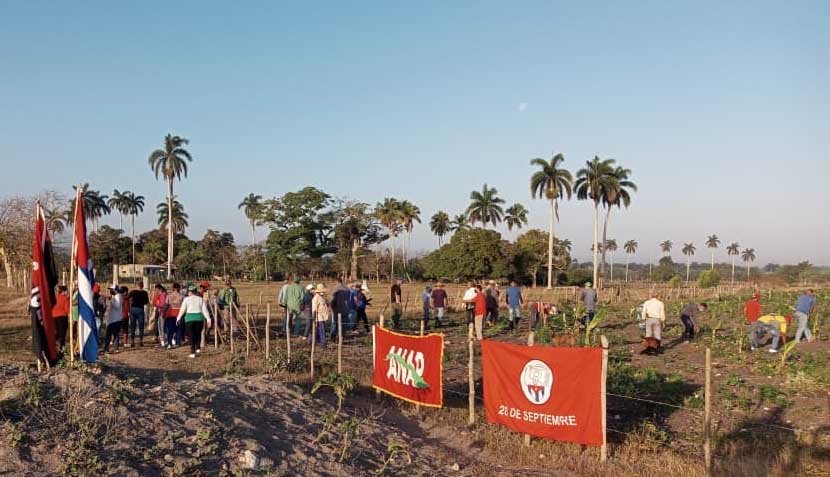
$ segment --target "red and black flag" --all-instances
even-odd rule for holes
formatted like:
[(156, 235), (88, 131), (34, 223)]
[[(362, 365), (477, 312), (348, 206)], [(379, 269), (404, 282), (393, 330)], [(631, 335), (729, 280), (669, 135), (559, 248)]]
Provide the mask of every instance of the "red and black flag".
[(30, 311), (32, 323), (32, 329), (33, 351), (40, 360), (45, 356), (48, 361), (53, 364), (57, 361), (57, 354), (55, 330), (52, 314), (52, 307), (55, 302), (55, 287), (57, 286), (58, 278), (50, 237), (46, 225), (44, 211), (39, 202), (36, 206), (36, 212), (32, 256), (33, 263), (32, 274), (32, 294), (30, 304)]

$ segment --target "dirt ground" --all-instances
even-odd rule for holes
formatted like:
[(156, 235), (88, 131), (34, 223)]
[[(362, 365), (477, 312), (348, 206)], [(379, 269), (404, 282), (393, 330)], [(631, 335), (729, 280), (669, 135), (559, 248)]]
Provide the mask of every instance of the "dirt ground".
[[(101, 452), (61, 449), (64, 455), (97, 456), (100, 464), (114, 475), (603, 475), (611, 470), (620, 475), (702, 475), (702, 418), (705, 346), (713, 350), (714, 455), (717, 475), (830, 475), (830, 344), (825, 330), (815, 342), (799, 344), (782, 366), (780, 355), (748, 351), (736, 309), (741, 300), (724, 296), (698, 323), (702, 334), (690, 344), (679, 340), (682, 326), (670, 317), (664, 354), (654, 356), (640, 355), (640, 332), (630, 316), (631, 303), (610, 303), (608, 315), (597, 331), (610, 339), (608, 415), (609, 464), (598, 464), (598, 449), (534, 439), (530, 447), (522, 446), (522, 436), (485, 423), (480, 398), (477, 402), (477, 425), (467, 427), (466, 330), (459, 314), (451, 314), (445, 333), (445, 409), (423, 409), (386, 397), (378, 400), (368, 385), (371, 377), (371, 339), (363, 333), (348, 336), (344, 342), (344, 372), (358, 380), (336, 421), (330, 419), (338, 401), (327, 388), (310, 395), (314, 381), (308, 376), (308, 345), (293, 339), (292, 365), (285, 361), (285, 335), (279, 336), (281, 319), (272, 304), (271, 360), (264, 360), (265, 317), (268, 303), (274, 304), (279, 285), (239, 285), (252, 327), (248, 358), (244, 341), (237, 341), (235, 358), (224, 343), (214, 350), (212, 337), (199, 359), (187, 359), (185, 349), (161, 350), (152, 338), (142, 347), (103, 357), (101, 366), (93, 370), (58, 369), (43, 377), (32, 373), (28, 322), (20, 314), (26, 298), (0, 291), (0, 363), (6, 363), (3, 388), (27, 388), (20, 383), (39, 381), (44, 389), (62, 389), (55, 381), (69, 380), (104, 394), (116, 394), (115, 404), (93, 401), (90, 408), (123, 413), (106, 430)], [(0, 475), (62, 472), (59, 461), (40, 460), (35, 438), (41, 432), (34, 423), (31, 430), (14, 427), (23, 437), (0, 453)], [(416, 300), (423, 285), (405, 286), (408, 303), (404, 327), (416, 333), (418, 324)], [(486, 330), (490, 338), (523, 343), (530, 329), (526, 321), (513, 333), (498, 325)], [(318, 378), (337, 369), (333, 346), (316, 357)], [(369, 313), (372, 321), (384, 308), (385, 287), (371, 285), (376, 300)], [(26, 419), (8, 415), (4, 407), (4, 426), (18, 426)], [(554, 321), (550, 322), (550, 334), (572, 329)], [(572, 290), (562, 289), (551, 301), (566, 301)], [(670, 315), (683, 300), (667, 300)], [(476, 366), (477, 394), (481, 394), (480, 367)], [(769, 295), (769, 301), (784, 302), (791, 297)], [(50, 436), (59, 449), (66, 436)], [(245, 469), (250, 460), (258, 461), (257, 470)], [(80, 458), (79, 469), (95, 466)], [(540, 332), (536, 343), (545, 344)], [(21, 399), (4, 397), (6, 403)]]

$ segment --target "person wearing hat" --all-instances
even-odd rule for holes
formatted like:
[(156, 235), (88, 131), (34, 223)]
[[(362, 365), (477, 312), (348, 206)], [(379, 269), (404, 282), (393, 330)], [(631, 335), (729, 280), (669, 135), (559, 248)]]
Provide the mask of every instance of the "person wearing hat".
[(356, 282), (355, 287), (355, 291), (353, 301), (356, 317), (356, 324), (361, 322), (364, 324), (367, 334), (370, 330), (366, 309), (370, 301), (366, 294), (368, 290), (366, 286)]
[(598, 300), (597, 291), (592, 287), (592, 283), (590, 281), (585, 283), (579, 294), (579, 301), (585, 308), (587, 313), (586, 317), (580, 318), (584, 325), (593, 320), (596, 312), (597, 300)]
[(760, 302), (761, 294), (757, 292), (755, 292), (750, 299), (745, 302), (744, 309), (744, 314), (746, 323), (751, 324), (755, 323), (762, 314), (762, 307)]
[(206, 324), (210, 327), (210, 315), (205, 300), (198, 293), (198, 289), (196, 285), (190, 284), (187, 289), (188, 295), (183, 300), (176, 319), (177, 324), (184, 322), (188, 336), (190, 337), (190, 346), (191, 352), (188, 358), (195, 358), (201, 351), (201, 342), (202, 332)]
[(226, 332), (232, 329), (237, 329), (238, 325), (237, 314), (239, 309), (240, 303), (239, 295), (231, 280), (227, 278), (224, 288), (219, 292), (217, 301), (220, 312), (221, 324), (222, 330)]
[(316, 326), (316, 341), (324, 348), (326, 347), (326, 334), (325, 325), (329, 318), (331, 312), (325, 295), (327, 291), (324, 284), (320, 283), (315, 288), (313, 292), (312, 307), (312, 316)]
[(445, 311), (448, 306), (448, 297), (446, 292), (443, 287), (443, 285), (439, 280), (435, 285), (431, 292), (431, 306), (434, 310), (435, 322), (435, 326), (439, 327), (443, 326), (443, 319)]
[(312, 308), (314, 284), (310, 284), (305, 287), (304, 294), (301, 306), (301, 316), (304, 323), (303, 335), (302, 336), (303, 341), (307, 341), (310, 336), (312, 328)]
[(120, 341), (119, 337), (122, 323), (122, 308), (123, 304), (122, 297), (120, 293), (120, 289), (116, 284), (109, 289), (110, 297), (105, 314), (107, 318), (107, 326), (104, 343), (104, 353), (109, 353), (111, 341), (114, 345), (114, 352), (117, 353), (119, 351)]

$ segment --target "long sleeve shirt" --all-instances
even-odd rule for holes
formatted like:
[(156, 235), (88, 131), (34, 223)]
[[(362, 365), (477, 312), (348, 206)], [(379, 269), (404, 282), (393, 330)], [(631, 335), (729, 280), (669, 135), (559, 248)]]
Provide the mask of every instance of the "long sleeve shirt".
[(665, 321), (666, 317), (665, 312), (665, 306), (663, 302), (656, 298), (652, 298), (643, 303), (643, 315), (646, 319), (651, 318), (657, 318), (661, 320), (661, 321)]
[(52, 309), (52, 317), (68, 317), (70, 309), (69, 296), (62, 294), (58, 294), (56, 297), (56, 301)]
[(327, 301), (322, 294), (317, 293), (313, 295), (312, 304), (312, 315), (317, 322), (324, 322), (328, 320), (329, 314), (329, 309)]
[[(204, 319), (209, 319), (210, 315), (206, 303), (203, 298), (197, 295), (189, 295), (182, 302), (177, 318), (178, 321), (184, 317), (186, 321), (201, 321)], [(198, 317), (198, 319), (196, 315), (202, 315)]]

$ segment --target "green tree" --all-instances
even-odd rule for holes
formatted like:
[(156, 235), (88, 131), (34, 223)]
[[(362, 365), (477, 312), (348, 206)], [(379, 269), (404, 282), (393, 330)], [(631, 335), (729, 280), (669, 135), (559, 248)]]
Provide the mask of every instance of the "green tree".
[(97, 231), (89, 234), (89, 244), (90, 254), (97, 269), (107, 274), (112, 268), (113, 264), (124, 264), (129, 260), (130, 240), (123, 235), (123, 231), (104, 225)]
[(599, 222), (599, 208), (604, 196), (604, 191), (615, 184), (616, 179), (613, 175), (615, 160), (611, 159), (600, 160), (597, 155), (592, 161), (586, 161), (585, 167), (577, 171), (574, 189), (579, 200), (591, 200), (594, 206), (592, 260), (593, 264), (593, 283), (597, 283), (599, 270), (598, 266), (599, 240), (598, 226)]
[(674, 262), (670, 256), (663, 256), (659, 261), (658, 265), (654, 271), (654, 276), (655, 280), (665, 282), (670, 280), (677, 275)]
[(238, 209), (242, 209), (249, 223), (251, 231), (251, 243), (256, 245), (256, 237), (255, 232), (257, 223), (260, 219), (263, 211), (262, 196), (250, 192), (238, 205)]
[[(172, 212), (168, 207), (168, 203), (164, 202), (157, 204), (156, 210), (158, 215), (158, 223), (161, 228), (171, 230), (179, 234), (183, 234), (185, 230), (189, 225), (188, 220), (188, 215), (184, 210), (184, 206), (174, 197), (172, 204)], [(172, 224), (168, 221), (172, 220)]]
[(516, 271), (514, 266), (515, 256), (515, 247), (507, 241), (503, 240), (498, 232), (481, 228), (457, 231), (448, 243), (427, 255), (423, 260), (425, 276), (429, 278), (458, 280), (488, 277), (496, 278), (512, 276)]
[(735, 259), (740, 253), (740, 245), (736, 242), (732, 242), (727, 248), (727, 254), (731, 257), (732, 261), (731, 282), (734, 286), (735, 278)]
[(638, 246), (638, 242), (635, 240), (629, 240), (625, 242), (623, 247), (626, 254), (626, 262), (625, 281), (628, 282), (629, 280), (629, 270), (630, 256), (636, 253)]
[(673, 247), (673, 243), (670, 239), (660, 243), (660, 248), (663, 253), (667, 255), (669, 255)]
[[(637, 187), (635, 183), (630, 180), (631, 170), (617, 166), (610, 173), (612, 178), (602, 192), (602, 201), (603, 205), (606, 209), (606, 214), (603, 225), (602, 239), (602, 243), (607, 243), (607, 231), (610, 218), (610, 213), (614, 206), (618, 208), (629, 208), (631, 201), (631, 193), (637, 191)], [(606, 252), (610, 250), (606, 247), (602, 252), (601, 267), (601, 273), (604, 277), (606, 262)]]
[(380, 223), (368, 204), (360, 202), (347, 201), (337, 211), (335, 234), (339, 251), (348, 252), (350, 258), (349, 274), (350, 280), (356, 280), (358, 276), (358, 258), (372, 245), (380, 243), (388, 239), (388, 235), (384, 234)]
[[(522, 272), (531, 277), (531, 283), (536, 287), (539, 270), (546, 264), (549, 253), (549, 234), (541, 230), (531, 229), (516, 238), (517, 258), (516, 270), (521, 276)], [(571, 262), (570, 251), (571, 241), (556, 239), (553, 255), (554, 259), (552, 263), (553, 269), (562, 271), (567, 270)]]
[(686, 256), (687, 260), (686, 269), (686, 281), (689, 282), (690, 280), (690, 261), (692, 256), (694, 256), (696, 249), (695, 245), (692, 243), (685, 243), (682, 249), (682, 253)]
[(550, 202), (548, 240), (548, 269), (547, 286), (550, 290), (553, 285), (553, 253), (555, 238), (554, 227), (558, 217), (559, 200), (572, 198), (573, 178), (569, 171), (560, 166), (566, 160), (561, 153), (555, 155), (548, 161), (541, 158), (532, 159), (530, 165), (540, 167), (531, 177), (530, 182), (531, 194), (532, 198), (544, 198)]
[(438, 211), (430, 218), (430, 229), (438, 238), (439, 247), (442, 245), (443, 237), (451, 231), (452, 227), (452, 223), (448, 214), (443, 211)]
[[(108, 195), (102, 195), (99, 191), (90, 189), (89, 183), (84, 183), (81, 187), (82, 201), (86, 220), (90, 221), (95, 232), (98, 228), (98, 222), (102, 217), (111, 213), (111, 209), (108, 203)], [(69, 216), (74, 220), (75, 210), (75, 199), (69, 200)], [(72, 186), (77, 192), (78, 186)]]
[(452, 225), (451, 229), (454, 233), (460, 230), (465, 230), (470, 228), (469, 219), (465, 213), (462, 213), (455, 216), (455, 217), (452, 221)]
[(487, 224), (492, 223), (495, 227), (502, 221), (504, 212), (501, 206), (505, 201), (497, 196), (498, 190), (484, 184), (481, 191), (471, 191), (470, 198), (471, 202), (466, 211), (466, 215), (470, 223), (475, 224), (476, 222), (481, 223), (482, 227), (486, 228)]
[(131, 226), (132, 258), (132, 263), (136, 264), (136, 249), (135, 226), (135, 217), (144, 210), (145, 202), (145, 198), (141, 195), (137, 195), (132, 192), (128, 191), (125, 196), (125, 213), (130, 216)]
[(188, 169), (188, 163), (192, 162), (192, 156), (185, 147), (190, 142), (185, 138), (168, 134), (164, 138), (163, 148), (154, 150), (150, 155), (148, 159), (149, 164), (155, 175), (156, 179), (163, 177), (167, 184), (167, 200), (166, 209), (170, 215), (166, 220), (168, 236), (167, 257), (167, 275), (168, 279), (172, 278), (172, 267), (174, 248), (174, 226), (175, 222), (172, 216), (175, 209), (173, 205), (174, 195), (173, 186), (174, 180), (180, 180), (187, 177)]
[(527, 209), (520, 203), (516, 203), (505, 210), (505, 215), (504, 220), (508, 226), (508, 230), (512, 232), (513, 226), (520, 230), (523, 225), (527, 225), (528, 221), (527, 215), (528, 213)]
[(64, 211), (56, 208), (45, 209), (45, 224), (50, 233), (53, 237), (64, 232), (66, 223), (66, 215)]
[(706, 246), (710, 249), (711, 253), (711, 270), (714, 270), (714, 255), (715, 251), (719, 246), (721, 242), (717, 235), (712, 235), (707, 237)]

